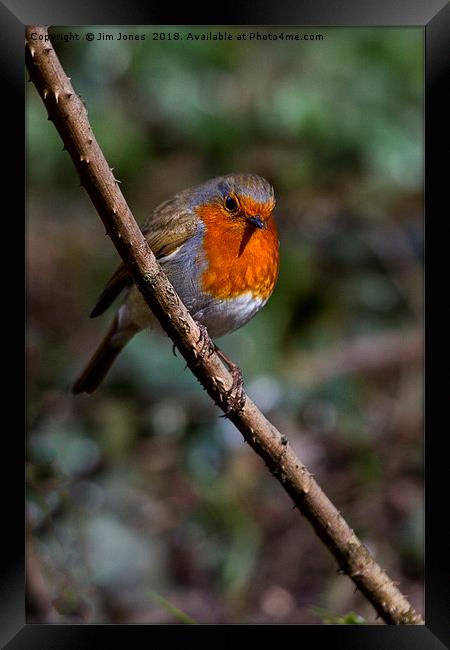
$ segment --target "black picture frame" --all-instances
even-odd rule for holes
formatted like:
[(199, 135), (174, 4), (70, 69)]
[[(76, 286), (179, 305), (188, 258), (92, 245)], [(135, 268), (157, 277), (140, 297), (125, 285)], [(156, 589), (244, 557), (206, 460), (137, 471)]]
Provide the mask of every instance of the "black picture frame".
[[(1, 47), (1, 83), (4, 107), (11, 111), (4, 124), (16, 124), (13, 135), (15, 146), (5, 148), (5, 156), (9, 197), (8, 204), (14, 206), (12, 236), (17, 250), (16, 267), (23, 252), (26, 229), (19, 215), (24, 189), (23, 175), (25, 154), (24, 104), (24, 25), (29, 24), (99, 25), (138, 24), (344, 26), (422, 26), (425, 31), (425, 220), (434, 226), (426, 229), (426, 287), (442, 278), (436, 259), (446, 259), (437, 254), (434, 245), (445, 240), (439, 236), (439, 223), (446, 220), (444, 190), (448, 167), (444, 153), (448, 154), (448, 143), (443, 130), (449, 115), (448, 104), (444, 103), (450, 57), (450, 4), (445, 0), (376, 0), (350, 0), (289, 3), (285, 6), (265, 0), (233, 9), (231, 4), (215, 6), (221, 15), (188, 5), (170, 17), (167, 8), (146, 5), (130, 0), (126, 4), (111, 0), (77, 4), (64, 0), (9, 0), (0, 3)], [(332, 644), (333, 648), (439, 649), (450, 645), (450, 582), (447, 570), (449, 541), (443, 482), (445, 455), (437, 451), (440, 442), (437, 434), (443, 432), (445, 398), (436, 409), (436, 395), (428, 380), (431, 367), (432, 350), (441, 353), (447, 348), (439, 346), (437, 330), (430, 331), (427, 317), (425, 358), (426, 432), (425, 440), (426, 470), (425, 626), (295, 626), (294, 632), (303, 643), (310, 638), (316, 642)], [(4, 438), (4, 464), (10, 468), (3, 494), (9, 497), (2, 526), (4, 544), (0, 608), (0, 643), (6, 648), (62, 648), (66, 650), (112, 641), (121, 645), (137, 643), (136, 635), (161, 634), (165, 642), (183, 640), (195, 641), (204, 634), (220, 627), (223, 642), (233, 633), (254, 635), (256, 626), (201, 626), (89, 625), (30, 625), (25, 623), (25, 535), (23, 463), (24, 447), (20, 433), (11, 426)], [(8, 391), (20, 396), (23, 385), (19, 349), (12, 354), (8, 375)], [(21, 276), (9, 267), (8, 279), (14, 274), (15, 282), (8, 281), (3, 304), (18, 304), (13, 313), (20, 319), (23, 293), (16, 284)], [(264, 626), (264, 635), (285, 634), (280, 626)], [(444, 507), (443, 517), (432, 512)], [(427, 312), (430, 307), (427, 292)]]

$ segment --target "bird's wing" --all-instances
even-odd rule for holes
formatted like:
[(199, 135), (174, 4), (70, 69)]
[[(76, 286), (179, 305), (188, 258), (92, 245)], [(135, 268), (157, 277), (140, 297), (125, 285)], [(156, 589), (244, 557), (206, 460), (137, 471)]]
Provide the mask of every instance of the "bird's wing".
[[(190, 210), (180, 209), (180, 205), (183, 205), (183, 195), (178, 196), (163, 203), (155, 209), (151, 216), (146, 220), (142, 228), (143, 233), (157, 259), (165, 257), (180, 247), (194, 235), (197, 229), (198, 219)], [(121, 263), (108, 282), (99, 297), (91, 313), (91, 318), (98, 316), (108, 308), (121, 291), (132, 284), (131, 276), (123, 263)]]
[(94, 307), (89, 317), (94, 318), (100, 315), (108, 308), (123, 289), (131, 284), (131, 278), (126, 268), (123, 263), (121, 263), (109, 280), (98, 298)]
[(166, 201), (156, 208), (152, 215), (147, 219), (142, 228), (142, 231), (157, 259), (160, 259), (170, 254), (191, 238), (195, 234), (198, 224), (198, 217), (193, 211), (185, 207), (186, 201), (184, 192), (171, 199)]

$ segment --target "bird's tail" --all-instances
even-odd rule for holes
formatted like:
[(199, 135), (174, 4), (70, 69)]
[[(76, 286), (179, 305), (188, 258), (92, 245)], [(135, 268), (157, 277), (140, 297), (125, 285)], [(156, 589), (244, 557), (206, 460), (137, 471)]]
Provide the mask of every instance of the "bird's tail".
[(118, 318), (116, 317), (106, 335), (100, 344), (87, 365), (72, 387), (73, 394), (77, 394), (85, 392), (89, 394), (95, 391), (103, 380), (119, 353), (128, 342), (139, 330), (130, 328), (125, 330), (119, 329), (118, 322)]

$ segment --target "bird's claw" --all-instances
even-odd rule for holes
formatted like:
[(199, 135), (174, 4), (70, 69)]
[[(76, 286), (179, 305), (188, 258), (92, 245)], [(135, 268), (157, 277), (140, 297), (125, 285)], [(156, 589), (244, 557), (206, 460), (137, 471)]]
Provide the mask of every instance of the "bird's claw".
[(197, 343), (201, 345), (200, 349), (197, 353), (197, 358), (202, 359), (210, 357), (214, 353), (216, 348), (214, 344), (211, 340), (208, 332), (206, 327), (202, 323), (197, 322), (200, 332), (200, 336)]
[(244, 410), (245, 400), (244, 381), (240, 368), (232, 361), (211, 341), (207, 328), (201, 323), (197, 322), (200, 332), (200, 336), (197, 342), (200, 348), (197, 352), (197, 358), (200, 359), (208, 358), (215, 352), (230, 371), (232, 378), (232, 385), (225, 393), (223, 397), (223, 401), (226, 406), (226, 410), (223, 417), (227, 417), (232, 412), (240, 413)]
[(226, 405), (225, 418), (232, 412), (239, 413), (243, 411), (245, 404), (245, 399), (244, 382), (241, 370), (226, 354), (216, 346), (216, 352), (221, 360), (228, 368), (232, 376), (232, 385), (229, 390), (226, 391), (223, 400)]
[(226, 403), (226, 409), (225, 416), (228, 416), (232, 412), (240, 413), (243, 411), (245, 404), (245, 399), (244, 382), (241, 370), (236, 364), (231, 364), (230, 370), (233, 382), (231, 388), (225, 393), (224, 400)]

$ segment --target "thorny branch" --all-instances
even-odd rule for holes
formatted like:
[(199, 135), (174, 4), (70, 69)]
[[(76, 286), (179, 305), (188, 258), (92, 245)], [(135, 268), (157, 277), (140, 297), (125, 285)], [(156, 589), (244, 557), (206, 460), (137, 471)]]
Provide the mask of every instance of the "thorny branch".
[[(81, 180), (100, 216), (110, 237), (148, 305), (185, 359), (190, 369), (218, 406), (226, 412), (228, 407), (227, 392), (232, 384), (231, 376), (215, 353), (203, 358), (199, 356), (202, 340), (199, 329), (158, 264), (139, 228), (127, 204), (95, 138), (90, 126), (85, 105), (74, 90), (55, 53), (44, 27), (30, 26), (26, 28), (26, 60), (29, 74), (47, 109), (49, 118), (54, 124), (79, 173)], [(320, 538), (336, 559), (340, 572), (349, 576), (358, 588), (372, 604), (380, 617), (388, 624), (421, 624), (423, 620), (384, 571), (376, 562), (291, 448), (287, 440), (264, 416), (246, 395), (244, 406), (241, 412), (232, 411), (227, 415), (242, 434), (245, 440), (265, 462), (269, 469), (292, 499), (295, 505), (311, 524)]]

